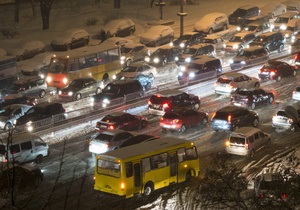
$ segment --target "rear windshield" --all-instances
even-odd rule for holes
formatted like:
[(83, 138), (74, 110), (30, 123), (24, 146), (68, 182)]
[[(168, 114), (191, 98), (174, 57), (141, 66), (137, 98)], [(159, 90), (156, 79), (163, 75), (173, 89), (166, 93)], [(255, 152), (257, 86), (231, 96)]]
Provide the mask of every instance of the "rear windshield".
[(240, 95), (247, 96), (249, 95), (253, 92), (250, 91), (239, 91), (236, 93)]
[(178, 118), (180, 116), (178, 114), (174, 113), (165, 113), (163, 117), (163, 118), (174, 119)]
[(113, 136), (111, 135), (100, 133), (102, 134), (100, 134), (97, 136), (96, 136), (95, 140), (98, 140), (110, 142), (112, 140)]
[(215, 118), (225, 120), (229, 119), (228, 118), (228, 113), (224, 112), (217, 112), (215, 116)]
[(166, 97), (159, 97), (155, 95), (151, 97), (151, 100), (150, 98), (151, 103), (158, 104), (162, 104), (167, 102), (170, 100)]
[(107, 115), (103, 118), (102, 119), (101, 121), (109, 122), (113, 122), (118, 121), (118, 119), (121, 117), (119, 116)]
[(297, 87), (296, 90), (298, 92), (300, 92), (300, 87)]
[(231, 136), (230, 139), (230, 143), (239, 144), (245, 144), (245, 138), (241, 137), (239, 137)]
[(238, 8), (234, 13), (235, 15), (239, 16), (243, 16), (247, 14), (247, 11), (243, 9)]
[(278, 116), (288, 117), (285, 112), (286, 111), (278, 111), (277, 113), (277, 117)]
[(217, 82), (227, 84), (229, 84), (232, 80), (233, 79), (225, 78), (220, 77)]

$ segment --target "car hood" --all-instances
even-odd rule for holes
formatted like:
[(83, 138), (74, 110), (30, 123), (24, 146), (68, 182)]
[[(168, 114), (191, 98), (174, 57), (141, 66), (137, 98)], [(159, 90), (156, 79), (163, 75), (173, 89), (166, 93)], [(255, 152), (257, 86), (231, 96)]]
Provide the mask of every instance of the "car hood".
[(71, 41), (70, 40), (70, 39), (66, 37), (57, 37), (56, 39), (52, 40), (51, 44), (58, 45), (63, 45)]
[(205, 30), (212, 26), (212, 23), (210, 22), (208, 22), (200, 20), (201, 21), (196, 22), (194, 26), (194, 29), (198, 31), (201, 30)]

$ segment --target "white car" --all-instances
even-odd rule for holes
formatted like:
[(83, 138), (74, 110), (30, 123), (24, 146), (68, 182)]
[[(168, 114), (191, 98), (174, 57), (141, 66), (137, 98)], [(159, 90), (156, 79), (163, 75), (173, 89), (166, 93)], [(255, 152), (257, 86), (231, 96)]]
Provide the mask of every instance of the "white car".
[(174, 30), (169, 26), (162, 25), (159, 25), (151, 27), (147, 32), (146, 32), (140, 36), (140, 41), (141, 43), (146, 45), (147, 46), (159, 46), (168, 43), (172, 42), (174, 38)]
[(226, 45), (226, 41), (220, 36), (214, 34), (210, 34), (208, 35), (201, 40), (200, 43), (204, 43), (213, 45), (216, 52), (217, 51), (223, 50), (225, 45)]
[(273, 18), (282, 14), (286, 12), (287, 10), (286, 5), (282, 4), (278, 2), (272, 2), (265, 4), (261, 9), (261, 14), (262, 16), (266, 16), (272, 18)]
[(250, 43), (255, 39), (255, 35), (249, 32), (240, 32), (231, 37), (231, 39), (226, 44), (224, 48), (225, 52), (230, 53), (236, 53), (247, 47), (249, 43)]
[(105, 32), (104, 33), (106, 37), (106, 38), (113, 37), (123, 37), (131, 35), (135, 32), (135, 24), (131, 19), (126, 18), (122, 19), (117, 19), (109, 21), (104, 27), (98, 34), (98, 37), (99, 35), (101, 40), (101, 33)]
[(157, 75), (157, 71), (156, 67), (155, 67), (143, 62), (133, 62), (128, 66), (124, 67), (121, 72), (120, 72), (115, 75), (115, 79), (119, 79), (123, 76), (124, 72), (125, 74), (129, 72), (138, 72), (151, 77), (155, 77)]
[(300, 86), (299, 86), (297, 87), (296, 87), (292, 94), (292, 98), (295, 100), (300, 100)]
[(201, 18), (200, 20), (195, 23), (194, 28), (195, 31), (203, 32), (211, 34), (219, 30), (227, 30), (228, 28), (229, 23), (228, 18), (224, 13), (214, 12), (215, 13), (210, 13)]
[[(272, 127), (282, 129), (292, 129), (293, 131), (294, 127), (291, 125), (293, 124), (293, 120), (287, 116), (286, 112), (283, 110), (278, 110), (276, 114), (272, 117)], [(298, 119), (300, 115), (300, 109), (297, 110), (298, 114)]]

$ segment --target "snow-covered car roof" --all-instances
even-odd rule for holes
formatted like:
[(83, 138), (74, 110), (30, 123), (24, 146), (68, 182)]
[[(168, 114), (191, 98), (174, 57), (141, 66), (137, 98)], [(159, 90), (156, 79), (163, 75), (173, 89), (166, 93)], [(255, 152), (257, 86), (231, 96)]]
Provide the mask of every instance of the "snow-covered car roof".
[(154, 39), (159, 36), (162, 32), (162, 31), (167, 30), (171, 33), (170, 34), (174, 33), (174, 31), (170, 26), (159, 25), (151, 27), (148, 31), (141, 35), (141, 38), (152, 39)]
[(227, 17), (224, 13), (216, 12), (212, 12), (214, 13), (209, 13), (202, 17), (198, 22), (214, 22), (216, 18), (222, 16)]
[(243, 127), (236, 129), (232, 134), (231, 132), (230, 136), (238, 136), (245, 137), (250, 136), (260, 131), (260, 129), (253, 127)]
[(88, 36), (89, 36), (89, 34), (86, 30), (78, 28), (71, 28), (73, 29), (69, 29), (64, 31), (51, 41), (53, 42), (51, 43), (63, 43), (63, 44), (68, 42), (71, 41), (73, 34), (77, 33), (81, 33), (81, 35), (85, 37)]
[(119, 24), (123, 24), (127, 26), (125, 27), (135, 26), (135, 24), (132, 20), (128, 18), (123, 18), (125, 19), (115, 19), (110, 21), (104, 26), (103, 30), (105, 31), (109, 31), (117, 29), (119, 26)]
[(118, 37), (112, 37), (105, 40), (105, 41), (100, 44), (100, 46), (103, 44), (110, 44), (118, 46), (130, 43), (134, 44), (133, 43), (133, 41), (129, 39)]
[(37, 50), (41, 49), (45, 49), (45, 45), (42, 41), (38, 40), (35, 40), (31, 41), (23, 41), (19, 42), (7, 49), (7, 53), (10, 55), (21, 55), (26, 51), (24, 50), (29, 50), (28, 48), (30, 48), (30, 50), (35, 49)]
[(33, 72), (38, 70), (50, 64), (50, 60), (53, 55), (53, 53), (47, 52), (45, 53), (39, 54), (29, 60), (23, 60), (19, 62), (18, 61), (18, 66), (21, 70), (22, 71), (29, 72)]
[(268, 15), (273, 12), (276, 8), (276, 7), (280, 6), (286, 8), (286, 6), (285, 5), (278, 2), (270, 2), (266, 4), (262, 7), (261, 8), (261, 15)]

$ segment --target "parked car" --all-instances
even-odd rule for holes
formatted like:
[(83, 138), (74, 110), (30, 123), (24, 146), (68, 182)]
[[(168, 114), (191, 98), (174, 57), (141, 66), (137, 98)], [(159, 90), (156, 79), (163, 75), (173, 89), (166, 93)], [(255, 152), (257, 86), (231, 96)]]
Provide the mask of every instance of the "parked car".
[[(292, 119), (288, 117), (285, 111), (286, 110), (278, 110), (274, 116), (273, 114), (272, 121), (272, 127), (282, 129), (289, 129), (294, 130), (295, 128)], [(297, 109), (298, 117), (299, 119), (300, 117), (300, 109)]]
[(138, 130), (143, 128), (147, 125), (148, 121), (148, 120), (145, 116), (139, 115), (133, 115), (129, 113), (121, 112), (116, 112), (107, 115), (102, 118), (101, 120), (96, 123), (96, 130), (109, 130), (120, 129), (128, 131), (131, 130)]
[(145, 142), (153, 140), (160, 138), (159, 136), (156, 136), (144, 134), (141, 134), (134, 136), (124, 141), (119, 147), (120, 148), (126, 147), (129, 146), (143, 142)]
[(208, 35), (201, 40), (200, 43), (204, 43), (213, 45), (215, 50), (215, 51), (219, 51), (224, 50), (224, 45), (225, 47), (226, 42), (222, 37), (215, 34), (211, 34), (209, 35)]
[(259, 150), (264, 147), (269, 147), (271, 142), (271, 139), (270, 134), (268, 134), (264, 132), (257, 128), (251, 127), (243, 127), (235, 130), (235, 132), (231, 133), (225, 143), (225, 149), (227, 153), (237, 155), (254, 157), (254, 154)]
[(129, 66), (130, 63), (137, 61), (143, 60), (145, 56), (146, 56), (149, 54), (148, 50), (145, 45), (144, 45), (137, 43), (128, 43), (123, 45), (122, 45), (120, 49), (121, 49), (121, 64), (127, 66)]
[[(15, 187), (21, 192), (25, 192), (29, 190), (30, 189), (34, 189), (40, 186), (43, 180), (43, 174), (41, 170), (37, 167), (35, 167), (31, 165), (15, 165), (9, 164), (8, 168), (6, 163), (1, 163), (1, 168), (0, 181), (0, 185), (1, 197), (4, 198), (8, 198), (11, 192), (11, 184), (14, 179)], [(14, 174), (14, 176), (11, 175)]]
[(144, 61), (150, 64), (150, 65), (165, 66), (167, 63), (175, 61), (175, 58), (179, 56), (181, 52), (181, 50), (177, 47), (163, 46), (165, 47), (161, 47), (156, 50), (150, 55), (145, 57)]
[(14, 127), (16, 120), (25, 114), (32, 106), (30, 106), (23, 104), (11, 104), (13, 105), (9, 105), (0, 109), (0, 128), (6, 130), (12, 129)]
[(99, 94), (101, 91), (100, 85), (95, 79), (88, 77), (84, 77), (82, 78), (78, 78), (73, 80), (68, 86), (64, 88), (59, 90), (58, 93), (59, 97), (64, 99), (79, 100), (85, 97), (87, 97), (94, 94)]
[(218, 94), (227, 94), (225, 95), (231, 94), (235, 92), (239, 89), (244, 89), (255, 88), (260, 86), (260, 83), (258, 79), (254, 77), (250, 77), (244, 74), (237, 72), (231, 72), (227, 73), (223, 74), (225, 75), (220, 76), (214, 86), (215, 86), (215, 92)]
[(261, 63), (263, 63), (267, 60), (269, 60), (269, 55), (265, 48), (261, 47), (250, 47), (241, 51), (234, 57), (230, 60), (230, 66), (231, 70), (241, 69), (247, 67)]
[(266, 4), (260, 9), (261, 11), (261, 15), (264, 15), (270, 18), (273, 18), (278, 16), (282, 14), (287, 12), (286, 4), (285, 6), (284, 4), (277, 2), (271, 2)]
[(204, 32), (210, 34), (220, 30), (227, 30), (228, 28), (229, 23), (228, 18), (224, 13), (214, 12), (215, 13), (211, 13), (207, 14), (200, 19), (200, 20), (196, 22), (194, 26), (194, 30), (200, 32)]
[(287, 43), (288, 42), (293, 43), (294, 40), (298, 33), (299, 33), (300, 29), (300, 18), (295, 18), (291, 20), (287, 23), (287, 28), (285, 30), (281, 31)]
[(156, 93), (156, 94), (152, 95), (148, 102), (148, 112), (151, 114), (159, 115), (163, 115), (166, 111), (176, 111), (185, 110), (187, 109), (198, 110), (200, 107), (201, 102), (199, 97), (195, 95), (186, 93), (178, 90), (172, 89), (166, 89), (168, 90), (163, 90)]
[(195, 57), (202, 55), (215, 55), (215, 50), (212, 44), (198, 44), (189, 47), (185, 49), (184, 50), (178, 57), (175, 57), (176, 64), (179, 66), (182, 65), (187, 65), (193, 61)]
[(120, 72), (115, 75), (115, 79), (119, 79), (124, 76), (122, 75), (124, 74), (134, 72), (141, 73), (148, 76), (153, 77), (155, 77), (157, 75), (157, 71), (156, 67), (155, 67), (143, 62), (135, 62), (133, 63), (132, 63), (128, 66), (124, 67)]
[(297, 12), (289, 11), (291, 12), (287, 12), (280, 15), (276, 18), (273, 24), (271, 24), (271, 27), (273, 31), (275, 31), (286, 30), (288, 22), (293, 19), (295, 18), (299, 18), (300, 16), (300, 14)]
[(271, 104), (274, 102), (274, 98), (275, 98), (274, 94), (271, 92), (266, 91), (260, 88), (254, 88), (256, 89), (242, 90), (238, 90), (232, 95), (231, 96), (231, 100), (230, 98), (231, 105), (238, 106), (251, 107), (249, 108), (254, 109), (258, 106), (266, 104)]
[(195, 57), (195, 60), (188, 65), (187, 67), (185, 66), (181, 66), (181, 70), (178, 75), (178, 78), (179, 84), (187, 84), (191, 82), (192, 81), (197, 81), (215, 77), (220, 73), (222, 72), (222, 65), (220, 59), (210, 56), (201, 56), (199, 57)]
[(253, 33), (256, 37), (261, 34), (272, 31), (270, 22), (268, 21), (270, 20), (259, 20), (257, 21), (253, 21), (249, 23), (244, 26), (242, 32), (246, 32)]
[(241, 32), (232, 36), (226, 44), (224, 48), (224, 51), (227, 53), (236, 53), (244, 49), (255, 39), (255, 35), (251, 33), (247, 32)]
[(295, 100), (300, 100), (300, 86), (297, 86), (292, 93), (292, 98)]
[(114, 150), (119, 148), (121, 144), (130, 138), (134, 136), (134, 135), (126, 131), (115, 129), (113, 130), (108, 130), (100, 132), (98, 131), (94, 132), (91, 136), (91, 138), (89, 141), (89, 152), (93, 153), (94, 154), (101, 154), (111, 150)]
[(253, 46), (260, 46), (265, 48), (268, 52), (277, 51), (280, 53), (284, 50), (285, 43), (285, 39), (281, 32), (269, 32), (262, 34), (255, 38), (255, 40), (251, 43), (248, 45)]
[(140, 41), (141, 43), (146, 45), (147, 46), (160, 46), (160, 45), (172, 42), (174, 38), (174, 31), (170, 26), (158, 25), (157, 26), (153, 26), (146, 32), (140, 36)]
[(252, 17), (254, 16), (258, 16), (260, 12), (260, 11), (259, 7), (252, 5), (246, 5), (241, 7), (240, 7), (236, 9), (233, 13), (229, 15), (229, 24), (234, 25), (243, 25), (247, 23), (247, 19)]
[(300, 7), (300, 5), (299, 1), (293, 0), (286, 0), (288, 1), (284, 1), (283, 3), (287, 8), (287, 10), (294, 10), (299, 11)]
[(8, 55), (11, 55), (16, 57), (17, 61), (18, 61), (31, 58), (41, 53), (43, 53), (46, 51), (46, 47), (44, 43), (42, 41), (36, 40), (37, 41), (19, 42), (15, 45), (11, 46), (10, 48), (6, 49)]
[(135, 24), (131, 19), (125, 18), (123, 19), (117, 19), (109, 21), (99, 33), (98, 31), (98, 35), (100, 38), (101, 40), (102, 34), (100, 34), (104, 32), (106, 38), (115, 37), (123, 37), (131, 35), (135, 32), (136, 28)]
[(15, 104), (23, 104), (31, 106), (33, 106), (37, 104), (37, 99), (29, 96), (24, 96), (20, 94), (10, 94), (5, 96), (0, 99), (0, 109), (4, 108), (3, 107)]
[(4, 90), (3, 89), (2, 94), (6, 95), (13, 94), (20, 94), (24, 96), (38, 96), (41, 98), (45, 97), (45, 96), (47, 92), (47, 85), (45, 79), (40, 77), (41, 76), (27, 76), (29, 77), (24, 77), (18, 80), (13, 83), (13, 86), (6, 90)]
[(211, 126), (214, 131), (224, 130), (227, 131), (234, 131), (236, 128), (248, 126), (252, 126), (257, 127), (259, 123), (259, 116), (254, 112), (247, 109), (248, 108), (233, 106), (227, 106), (220, 109), (216, 112), (213, 115), (211, 119)]
[(66, 112), (62, 104), (57, 102), (52, 102), (50, 103), (42, 103), (32, 107), (22, 116), (16, 121), (16, 126), (25, 125), (28, 131), (31, 131), (36, 128), (34, 126), (34, 122), (42, 120), (53, 117), (53, 123), (61, 121), (65, 119), (66, 119)]
[(261, 80), (273, 80), (280, 81), (283, 77), (294, 76), (294, 78), (297, 74), (297, 67), (291, 65), (285, 62), (281, 61), (274, 60), (270, 60), (259, 70), (258, 75)]
[(62, 32), (57, 38), (52, 40), (51, 43), (53, 50), (68, 50), (79, 47), (85, 46), (89, 44), (90, 38), (88, 32), (83, 29), (73, 28), (74, 29), (69, 29)]
[(204, 112), (200, 112), (193, 110), (181, 110), (183, 111), (171, 112), (166, 112), (160, 119), (160, 126), (162, 129), (162, 131), (170, 130), (174, 130), (179, 131), (183, 133), (185, 132), (187, 128), (194, 126), (203, 125), (207, 125), (208, 121), (208, 114)]
[(153, 79), (154, 78), (147, 75), (142, 74), (138, 72), (130, 72), (122, 74), (121, 80), (123, 79), (127, 79), (138, 80), (140, 82), (144, 89), (146, 91), (150, 90), (154, 82)]
[(140, 97), (144, 95), (144, 89), (141, 84), (138, 80), (126, 79), (122, 80), (118, 80), (110, 83), (106, 85), (104, 89), (102, 89), (102, 92), (91, 97), (91, 106), (95, 109), (101, 107), (105, 108), (105, 107), (116, 104), (125, 102), (124, 101), (126, 95), (126, 101), (134, 99)]
[(118, 37), (110, 37), (112, 38), (107, 38), (105, 41), (101, 42), (101, 46), (102, 44), (108, 46), (109, 44), (115, 46), (119, 46), (121, 47), (125, 45), (126, 44), (134, 44), (134, 42), (130, 39)]
[(184, 49), (188, 47), (199, 43), (206, 35), (207, 34), (196, 32), (189, 32), (182, 35), (172, 42), (169, 44), (172, 46), (179, 47), (177, 48)]

